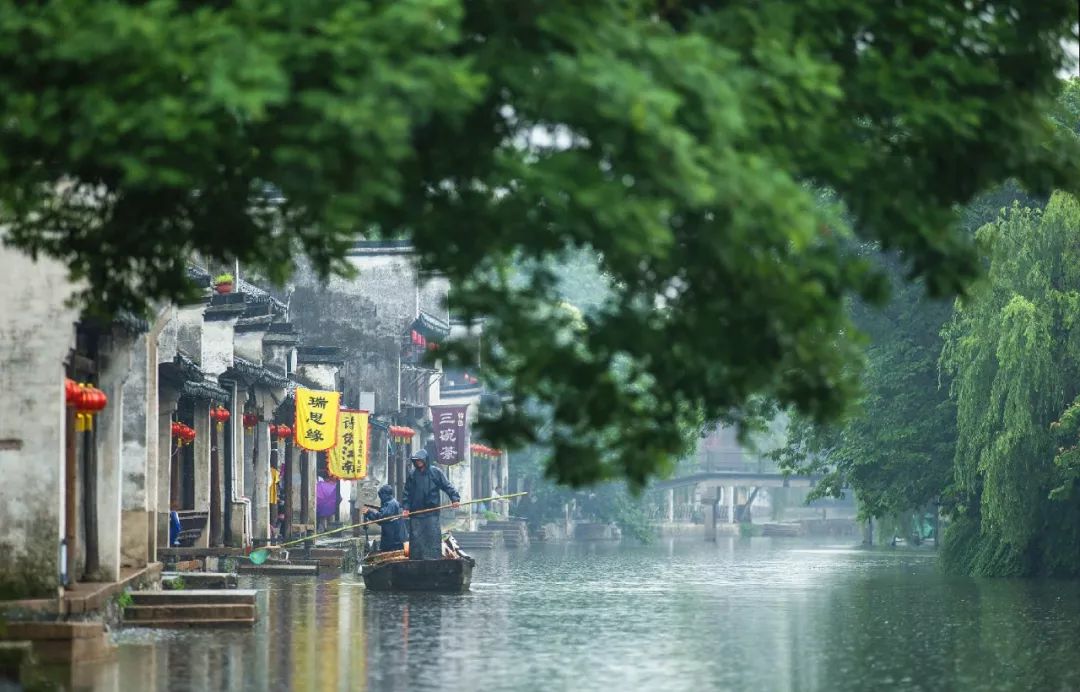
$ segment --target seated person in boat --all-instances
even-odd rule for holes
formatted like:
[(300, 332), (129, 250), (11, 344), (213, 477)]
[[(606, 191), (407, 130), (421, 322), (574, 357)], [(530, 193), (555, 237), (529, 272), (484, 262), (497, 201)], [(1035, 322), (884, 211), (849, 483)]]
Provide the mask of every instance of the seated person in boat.
[[(403, 550), (406, 537), (405, 519), (398, 518), (380, 523), (381, 532), (379, 552)], [(402, 514), (401, 506), (394, 496), (393, 486), (383, 484), (378, 491), (380, 506), (378, 510), (370, 509), (365, 512), (364, 519), (370, 521), (382, 519)]]
[(449, 497), (454, 508), (459, 507), (460, 495), (444, 474), (442, 470), (428, 463), (428, 455), (426, 450), (420, 450), (411, 457), (413, 468), (405, 481), (402, 504), (405, 516), (409, 518), (408, 528), (410, 537), (409, 560), (436, 560), (442, 558), (442, 541), (439, 511), (428, 511), (415, 517), (409, 514), (439, 507), (441, 503), (441, 492), (445, 492)]

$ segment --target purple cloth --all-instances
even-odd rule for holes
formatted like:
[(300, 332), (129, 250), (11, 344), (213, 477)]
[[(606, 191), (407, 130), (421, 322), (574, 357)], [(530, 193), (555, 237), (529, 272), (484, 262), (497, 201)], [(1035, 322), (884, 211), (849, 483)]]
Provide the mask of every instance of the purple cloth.
[(336, 513), (337, 507), (337, 481), (318, 481), (316, 491), (317, 499), (316, 504), (317, 516), (319, 518), (332, 516)]

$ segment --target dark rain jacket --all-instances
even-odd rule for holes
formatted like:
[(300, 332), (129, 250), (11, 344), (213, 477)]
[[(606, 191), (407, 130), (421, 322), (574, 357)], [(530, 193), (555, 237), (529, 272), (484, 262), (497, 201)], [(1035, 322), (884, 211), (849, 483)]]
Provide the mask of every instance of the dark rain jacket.
[(440, 490), (446, 493), (453, 502), (460, 502), (460, 496), (441, 469), (430, 464), (426, 464), (423, 472), (416, 470), (415, 465), (407, 478), (404, 487), (402, 504), (406, 510), (415, 511), (432, 508), (440, 506)]
[[(397, 550), (402, 549), (407, 538), (406, 521), (402, 518), (380, 523), (381, 532), (380, 545), (380, 551)], [(378, 492), (381, 506), (379, 510), (368, 510), (365, 514), (365, 519), (369, 521), (402, 514), (401, 504), (393, 497), (393, 488), (389, 485), (383, 485)]]

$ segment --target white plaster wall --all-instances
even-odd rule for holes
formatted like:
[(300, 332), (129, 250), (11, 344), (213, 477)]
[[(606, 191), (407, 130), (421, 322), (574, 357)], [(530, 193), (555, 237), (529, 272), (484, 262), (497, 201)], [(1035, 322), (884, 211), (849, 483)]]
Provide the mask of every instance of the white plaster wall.
[(178, 352), (178, 338), (180, 322), (177, 315), (176, 311), (171, 311), (164, 326), (157, 338), (157, 363), (159, 364), (173, 361)]
[(204, 373), (211, 377), (215, 378), (225, 372), (233, 363), (233, 357), (234, 341), (233, 328), (235, 320), (207, 320), (203, 323), (201, 343), (201, 357), (200, 364)]
[(177, 348), (180, 352), (194, 360), (201, 365), (202, 347), (202, 338), (204, 326), (203, 314), (206, 306), (201, 304), (181, 306), (177, 310)]
[(263, 364), (263, 345), (262, 340), (266, 332), (261, 330), (255, 331), (245, 331), (235, 333), (233, 346), (235, 355), (259, 365)]
[(316, 385), (316, 388), (328, 391), (333, 391), (337, 389), (336, 382), (336, 377), (338, 370), (338, 366), (327, 364), (300, 364), (297, 373), (299, 377)]
[(62, 264), (43, 258), (35, 261), (15, 250), (4, 247), (0, 236), (0, 270), (4, 277), (4, 299), (0, 301), (0, 479), (0, 556), (0, 590), (12, 595), (55, 595), (58, 584), (60, 543), (63, 532), (65, 402), (64, 398), (64, 360), (74, 344), (74, 326), (79, 313), (66, 304), (75, 291)]

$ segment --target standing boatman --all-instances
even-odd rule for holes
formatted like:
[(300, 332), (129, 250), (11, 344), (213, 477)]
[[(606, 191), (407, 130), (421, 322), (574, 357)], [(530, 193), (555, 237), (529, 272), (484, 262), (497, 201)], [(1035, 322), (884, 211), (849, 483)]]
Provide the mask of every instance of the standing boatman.
[(460, 495), (444, 474), (442, 470), (429, 464), (427, 450), (420, 450), (411, 456), (413, 468), (405, 481), (402, 502), (404, 516), (408, 518), (410, 543), (409, 548), (409, 560), (425, 560), (441, 559), (442, 553), (441, 526), (439, 512), (434, 511), (413, 517), (409, 513), (441, 506), (440, 490), (444, 492), (451, 498), (453, 508), (458, 508), (460, 501)]

